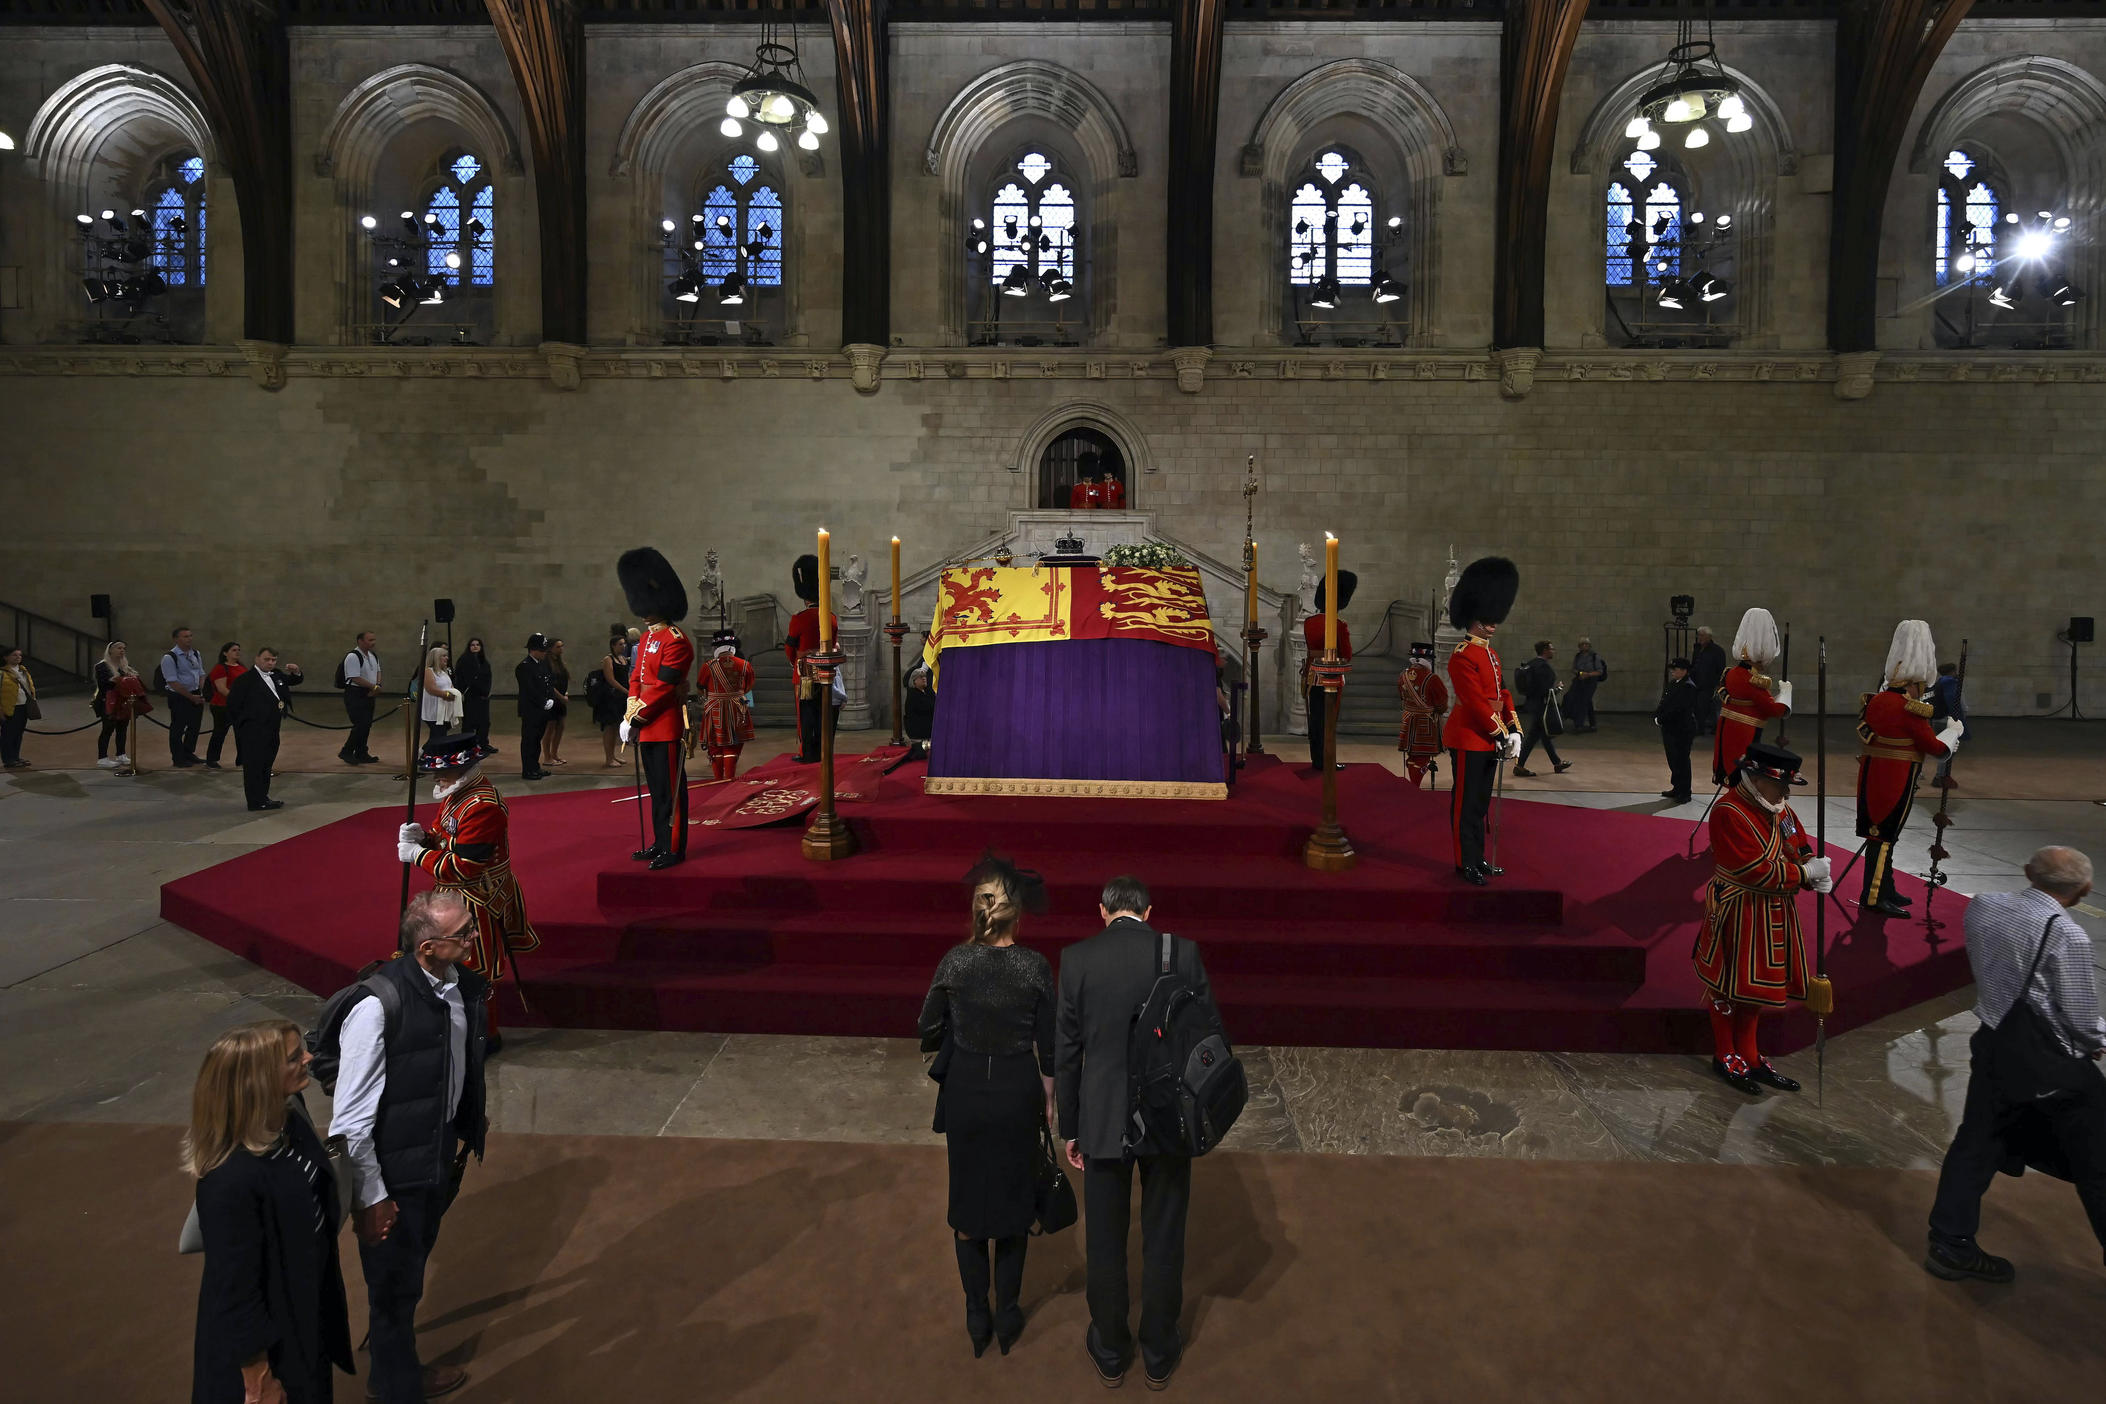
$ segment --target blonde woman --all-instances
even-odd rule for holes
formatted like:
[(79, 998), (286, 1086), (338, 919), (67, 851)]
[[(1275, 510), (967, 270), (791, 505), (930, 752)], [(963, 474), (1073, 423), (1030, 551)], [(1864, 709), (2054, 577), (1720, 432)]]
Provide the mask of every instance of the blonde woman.
[(205, 1247), (194, 1350), (192, 1404), (329, 1404), (333, 1397), (332, 1366), (353, 1373), (349, 1320), (336, 1247), (340, 1207), (327, 1156), (308, 1119), (299, 1093), (309, 1084), (308, 1055), (296, 1024), (272, 1019), (222, 1033), (205, 1055), (193, 1093), (191, 1124), (181, 1149), (184, 1168), (196, 1181), (197, 1220)]
[(127, 730), (133, 717), (152, 710), (136, 670), (128, 663), (126, 645), (119, 640), (107, 644), (103, 658), (95, 666), (92, 708), (103, 723), (97, 741), (98, 766), (102, 768), (124, 768), (132, 763), (126, 751)]
[(445, 645), (437, 645), (429, 650), (422, 676), (420, 717), (428, 729), (427, 742), (444, 739), (462, 718), (462, 697), (452, 680), (450, 652)]

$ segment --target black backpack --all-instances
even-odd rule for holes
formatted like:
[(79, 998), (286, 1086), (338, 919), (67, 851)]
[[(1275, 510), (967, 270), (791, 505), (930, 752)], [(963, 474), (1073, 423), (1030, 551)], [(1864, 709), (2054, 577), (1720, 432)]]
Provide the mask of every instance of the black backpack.
[(1124, 1153), (1135, 1156), (1163, 1154), (1194, 1157), (1205, 1155), (1228, 1133), (1248, 1100), (1246, 1072), (1231, 1050), (1217, 1008), (1173, 969), (1175, 937), (1162, 932), (1158, 976), (1133, 1017), (1128, 1046), (1129, 1122), (1123, 1141)]
[[(150, 679), (150, 690), (156, 694), (166, 694), (166, 683), (161, 661), (157, 661)], [(163, 655), (165, 660), (170, 655)]]
[(313, 1059), (309, 1073), (328, 1095), (335, 1096), (341, 1055), (340, 1041), (342, 1025), (350, 1009), (361, 995), (369, 993), (378, 1000), (383, 1011), (384, 1039), (392, 1042), (400, 1021), (401, 991), (394, 981), (381, 975), (382, 961), (373, 961), (360, 970), (354, 982), (329, 997), (319, 1013), (315, 1027), (305, 1035), (304, 1042)]
[(346, 689), (349, 685), (345, 666), (349, 653), (338, 659), (334, 673), (333, 682), (334, 687), (340, 691)]

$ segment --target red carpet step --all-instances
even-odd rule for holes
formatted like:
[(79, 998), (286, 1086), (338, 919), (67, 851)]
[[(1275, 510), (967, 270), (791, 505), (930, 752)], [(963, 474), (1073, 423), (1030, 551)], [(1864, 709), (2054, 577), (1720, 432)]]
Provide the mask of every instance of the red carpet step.
[[(840, 808), (863, 846), (849, 861), (811, 863), (798, 848), (803, 820), (745, 830), (694, 825), (688, 863), (656, 874), (634, 863), (635, 800), (615, 791), (513, 797), (514, 861), (544, 947), (524, 960), (531, 1014), (507, 998), (507, 1020), (577, 1026), (909, 1037), (933, 965), (967, 930), (963, 874), (988, 846), (1045, 875), (1051, 911), (1027, 920), (1025, 941), (1051, 957), (1097, 929), (1096, 898), (1106, 877), (1130, 871), (1151, 884), (1157, 924), (1201, 941), (1232, 1034), (1242, 1043), (1665, 1052), (1707, 1047), (1699, 988), (1688, 961), (1711, 863), (1701, 841), (1690, 856), (1687, 821), (1507, 800), (1498, 858), (1509, 872), (1484, 889), (1453, 876), (1446, 794), (1421, 794), (1377, 766), (1351, 766), (1339, 776), (1341, 816), (1361, 859), (1348, 874), (1314, 874), (1298, 858), (1319, 809), (1320, 780), (1306, 768), (1257, 757), (1225, 802), (939, 797), (921, 794), (919, 765), (898, 766)], [(163, 916), (319, 993), (341, 986), (363, 962), (391, 951), (399, 870), (392, 841), (399, 811), (378, 808), (165, 885)], [(1936, 895), (1947, 938), (1932, 945), (1920, 921), (1862, 921), (1854, 905), (1830, 902), (1836, 1032), (1956, 988), (1969, 978), (1956, 927), (1965, 898)], [(808, 768), (776, 760), (731, 784), (745, 788), (809, 784)], [(1813, 1022), (1797, 1010), (1775, 1021), (1765, 1043), (1782, 1051), (1810, 1042)], [(731, 795), (719, 786), (696, 789), (697, 815), (726, 811)], [(1920, 908), (1931, 896), (1904, 877)]]

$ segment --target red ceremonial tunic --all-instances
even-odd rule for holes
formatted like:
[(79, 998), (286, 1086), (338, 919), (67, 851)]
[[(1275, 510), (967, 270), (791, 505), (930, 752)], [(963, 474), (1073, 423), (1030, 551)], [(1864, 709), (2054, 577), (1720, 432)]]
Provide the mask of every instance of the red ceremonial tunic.
[(1108, 510), (1123, 510), (1126, 505), (1126, 491), (1122, 481), (1114, 479), (1103, 485), (1103, 504)]
[(1102, 485), (1093, 480), (1086, 480), (1075, 484), (1071, 488), (1069, 506), (1071, 510), (1099, 508), (1104, 505), (1104, 495)]
[(1947, 756), (1949, 748), (1938, 739), (1928, 720), (1933, 710), (1928, 702), (1912, 700), (1899, 688), (1866, 695), (1858, 727), (1861, 749), (1858, 789), (1857, 836), (1892, 841), (1898, 837), (1908, 817), (1923, 759)]
[(1749, 745), (1755, 741), (1766, 721), (1787, 715), (1791, 711), (1770, 692), (1770, 680), (1743, 662), (1725, 672), (1718, 690), (1721, 707), (1715, 735), (1713, 767), (1715, 785), (1729, 783)]
[(1740, 784), (1735, 784), (1714, 804), (1709, 826), (1715, 871), (1707, 891), (1704, 924), (1691, 955), (1698, 976), (1717, 997), (1734, 1002), (1774, 1006), (1805, 997), (1808, 974), (1795, 898), (1804, 885), (1804, 864), (1813, 854), (1811, 843), (1789, 805), (1773, 816)]
[(509, 951), (533, 951), (541, 944), (524, 911), (523, 899), (509, 865), (508, 811), (495, 787), (486, 776), (480, 776), (446, 798), (436, 821), (426, 832), (418, 865), (433, 876), (436, 889), (457, 893), (467, 904), (476, 921), (473, 947), (465, 963), (495, 983), (510, 969)]
[(1447, 688), (1427, 664), (1414, 663), (1400, 672), (1397, 684), (1403, 713), (1398, 748), (1417, 760), (1438, 755), (1441, 748), (1440, 718), (1448, 705)]
[[(1325, 614), (1319, 611), (1304, 618), (1302, 626), (1305, 640), (1306, 655), (1301, 672), (1301, 684), (1305, 692), (1318, 685), (1311, 669), (1323, 657)], [(1338, 622), (1338, 652), (1341, 662), (1350, 663), (1353, 656), (1348, 622), (1342, 618)]]
[(701, 669), (698, 678), (705, 690), (701, 721), (702, 743), (712, 751), (737, 748), (754, 736), (754, 726), (744, 697), (754, 687), (755, 675), (750, 663), (734, 654), (727, 654), (707, 662)]
[(1452, 651), (1447, 667), (1454, 705), (1443, 727), (1441, 741), (1445, 748), (1466, 751), (1489, 751), (1497, 749), (1501, 737), (1511, 730), (1518, 730), (1511, 694), (1505, 687), (1500, 659), (1487, 641), (1472, 635)]
[(694, 657), (693, 643), (675, 626), (668, 624), (648, 625), (631, 661), (629, 696), (633, 699), (632, 740), (653, 742), (680, 741), (685, 723), (682, 703)]

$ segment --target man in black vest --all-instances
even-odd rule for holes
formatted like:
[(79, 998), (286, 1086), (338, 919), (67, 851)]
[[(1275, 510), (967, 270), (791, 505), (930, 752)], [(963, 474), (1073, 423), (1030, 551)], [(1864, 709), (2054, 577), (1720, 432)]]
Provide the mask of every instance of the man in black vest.
[[(1182, 1358), (1178, 1333), (1191, 1160), (1180, 1155), (1125, 1157), (1123, 1140), (1130, 1110), (1127, 1053), (1132, 1020), (1158, 975), (1159, 934), (1147, 924), (1152, 908), (1148, 889), (1138, 878), (1123, 875), (1107, 882), (1099, 899), (1104, 931), (1064, 951), (1060, 963), (1055, 1062), (1057, 1115), (1069, 1165), (1082, 1173), (1086, 1223), (1087, 1297), (1091, 1318), (1084, 1345), (1104, 1385), (1118, 1386), (1133, 1355), (1126, 1269), (1133, 1171), (1138, 1163), (1142, 1185), (1143, 1283), (1138, 1338), (1149, 1388), (1164, 1388)], [(1205, 1000), (1212, 997), (1198, 950), (1191, 942), (1177, 939), (1173, 965)]]
[(420, 1366), (413, 1317), (423, 1292), (426, 1262), (471, 1153), (481, 1158), (487, 1121), (484, 1080), (486, 981), (458, 964), (469, 950), (474, 918), (456, 893), (426, 892), (414, 896), (401, 919), (399, 958), (383, 966), (377, 977), (395, 986), (394, 1015), (369, 993), (352, 1004), (340, 1027), (341, 1054), (331, 1131), (344, 1136), (354, 1171), (355, 1219), (370, 1306), (371, 1397), (393, 1404), (414, 1404), (459, 1388), (467, 1376), (456, 1366)]

